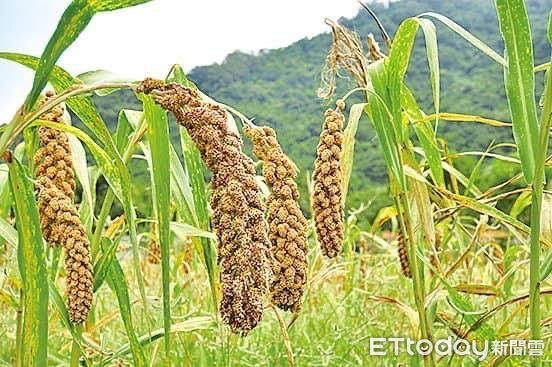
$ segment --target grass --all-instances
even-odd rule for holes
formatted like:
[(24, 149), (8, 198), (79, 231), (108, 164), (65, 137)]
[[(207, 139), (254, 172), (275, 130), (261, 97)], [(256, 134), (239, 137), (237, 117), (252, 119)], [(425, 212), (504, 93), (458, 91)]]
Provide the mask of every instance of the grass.
[[(406, 337), (415, 335), (409, 317), (393, 304), (376, 300), (374, 296), (384, 296), (401, 301), (413, 310), (412, 294), (408, 280), (402, 276), (395, 249), (389, 246), (383, 247), (363, 239), (360, 252), (353, 257), (354, 265), (342, 259), (330, 262), (323, 260), (315, 244), (311, 242), (309, 283), (303, 311), (288, 332), (297, 366), (309, 365), (318, 366), (395, 365), (396, 362), (408, 363), (409, 359), (405, 353), (396, 359), (368, 356), (368, 337), (385, 336), (399, 336)], [(189, 264), (190, 270), (186, 272), (184, 263), (176, 268), (170, 285), (174, 292), (172, 307), (173, 325), (183, 322), (198, 323), (199, 330), (173, 334), (171, 358), (174, 365), (199, 366), (226, 365), (229, 360), (234, 366), (288, 366), (288, 361), (278, 322), (273, 312), (266, 312), (261, 324), (246, 338), (229, 335), (225, 327), (216, 325), (208, 290), (209, 282), (199, 253), (195, 252)], [(114, 295), (108, 287), (102, 287), (96, 296), (98, 300), (96, 308), (96, 327), (94, 331), (84, 333), (85, 340), (93, 341), (107, 351), (114, 351), (127, 342), (118, 307), (113, 301)], [(61, 321), (57, 312), (51, 312), (49, 353), (60, 358), (50, 357), (50, 365), (58, 365), (68, 360), (72, 338)], [(496, 271), (491, 263), (480, 257), (461, 266), (454, 278), (467, 282), (490, 284), (496, 280)], [(162, 293), (158, 286), (161, 278), (160, 266), (144, 262), (144, 272), (156, 329), (162, 325)], [(0, 365), (12, 365), (15, 342), (13, 312), (3, 312), (0, 321), (1, 325), (12, 325), (0, 342)], [(158, 365), (162, 359), (162, 339), (145, 346), (149, 364)], [(474, 306), (480, 309), (488, 309), (504, 301), (504, 297), (473, 296)], [(498, 330), (520, 305), (512, 305), (491, 319), (489, 326)], [(523, 332), (526, 328), (527, 308), (523, 306), (508, 329), (513, 332)], [(136, 311), (134, 323), (137, 335), (142, 336), (148, 334), (147, 319)], [(140, 306), (140, 296), (135, 283), (128, 284), (131, 308), (137, 310)], [(528, 283), (528, 269), (520, 268), (512, 279), (514, 287)], [(118, 254), (125, 269), (132, 268), (127, 242)], [(450, 330), (437, 322), (435, 336), (449, 336)], [(549, 299), (543, 303), (543, 315), (552, 313), (552, 303)], [(458, 257), (460, 251), (450, 248), (446, 253), (451, 260)], [(185, 250), (180, 246), (174, 250), (173, 259)], [(98, 365), (99, 354), (95, 353), (92, 365)], [(454, 314), (454, 309), (449, 306), (441, 310)], [(552, 360), (552, 354), (549, 347), (545, 359)], [(452, 365), (458, 365), (461, 361), (457, 356)], [(289, 323), (291, 315), (285, 314), (284, 319)], [(125, 354), (125, 360), (131, 360), (130, 354)], [(461, 323), (461, 317), (455, 317), (457, 322)], [(481, 270), (474, 274), (473, 267)], [(145, 257), (146, 247), (141, 254)], [(352, 275), (348, 269), (355, 269)]]

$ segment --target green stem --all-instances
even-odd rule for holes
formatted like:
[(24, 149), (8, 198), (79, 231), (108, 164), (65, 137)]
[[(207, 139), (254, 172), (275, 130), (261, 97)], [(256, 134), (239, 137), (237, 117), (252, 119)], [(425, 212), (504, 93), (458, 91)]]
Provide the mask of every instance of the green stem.
[(288, 359), (288, 363), (289, 367), (295, 367), (295, 365), (292, 348), (288, 333), (287, 332), (287, 328), (285, 323), (278, 311), (277, 307), (273, 305), (271, 307), (273, 310), (279, 324), (280, 329), (286, 350), (287, 357)]
[[(423, 339), (433, 341), (433, 339), (425, 308), (425, 290), (423, 273), (424, 271), (423, 263), (417, 258), (417, 244), (415, 234), (412, 227), (411, 210), (406, 193), (400, 193), (398, 198), (395, 198), (397, 209), (398, 207), (400, 225), (406, 236), (408, 246), (407, 247), (410, 269), (411, 267), (413, 289), (415, 302), (419, 318), (421, 335)], [(436, 366), (433, 353), (424, 357), (424, 365), (428, 367)]]
[(21, 122), (24, 116), (23, 111), (23, 107), (21, 107), (16, 113), (10, 122), (7, 124), (5, 129), (0, 137), (0, 157), (5, 152), (9, 144), (12, 135), (14, 131)]
[(18, 110), (0, 137), (0, 156), (2, 156), (12, 141), (33, 121), (37, 119), (43, 114), (59, 104), (64, 102), (68, 99), (72, 97), (102, 89), (131, 89), (136, 87), (136, 85), (131, 83), (111, 83), (107, 82), (90, 85), (74, 85), (42, 105), (35, 111), (28, 112), (22, 107)]
[[(80, 361), (81, 351), (80, 347), (74, 339), (72, 343), (70, 362), (70, 367), (79, 367), (80, 365)], [(82, 333), (82, 327), (81, 325), (77, 325), (76, 327), (75, 325), (75, 332), (79, 334), (80, 336)]]
[(22, 332), (23, 310), (23, 290), (20, 290), (19, 306), (17, 310), (16, 331), (16, 349), (15, 362), (15, 366), (21, 367), (22, 337)]
[(109, 188), (103, 201), (100, 213), (96, 222), (96, 227), (93, 236), (91, 249), (92, 257), (95, 261), (95, 259), (99, 251), (101, 236), (106, 222), (111, 210), (115, 197), (113, 190)]
[[(530, 319), (531, 339), (540, 340), (541, 336), (540, 313), (540, 254), (541, 250), (540, 237), (540, 222), (545, 173), (544, 165), (548, 148), (549, 132), (552, 119), (552, 75), (548, 72), (544, 93), (544, 104), (540, 124), (539, 142), (536, 160), (536, 164), (532, 189), (530, 248), (530, 278), (529, 307)], [(532, 360), (532, 366), (537, 367), (541, 366), (541, 360), (537, 357)]]

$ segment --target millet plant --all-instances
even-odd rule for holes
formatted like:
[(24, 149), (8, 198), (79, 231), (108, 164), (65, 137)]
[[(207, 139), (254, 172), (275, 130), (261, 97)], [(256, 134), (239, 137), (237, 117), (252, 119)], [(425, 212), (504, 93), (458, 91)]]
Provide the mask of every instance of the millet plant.
[[(360, 35), (331, 20), (332, 40), (318, 96), (326, 100), (336, 95), (339, 71), (347, 71), (356, 86), (331, 104), (320, 120), (320, 136), (310, 186), (310, 208), (299, 206), (298, 169), (285, 153), (274, 129), (254, 124), (245, 114), (204, 94), (176, 64), (163, 80), (123, 81), (104, 72), (91, 72), (75, 77), (55, 64), (97, 13), (138, 5), (150, 0), (73, 0), (64, 12), (41, 57), (2, 52), (0, 57), (35, 70), (33, 87), (11, 121), (0, 127), (0, 233), (7, 255), (0, 253), (0, 305), (15, 319), (7, 364), (19, 366), (71, 365), (239, 365), (360, 365), (405, 363), (402, 357), (371, 359), (361, 341), (399, 322), (373, 305), (397, 308), (409, 325), (404, 332), (419, 340), (452, 336), (476, 342), (504, 339), (549, 340), (552, 335), (549, 277), (552, 272), (552, 239), (540, 224), (546, 222), (546, 169), (550, 164), (548, 140), (552, 118), (552, 80), (549, 76), (550, 63), (534, 66), (530, 28), (523, 0), (496, 0), (496, 8), (505, 47), (504, 57), (443, 14), (426, 13), (404, 20), (391, 38), (370, 8), (366, 8), (381, 30), (382, 48), (373, 35)], [(435, 19), (503, 67), (511, 122), (440, 109), (440, 73)], [(385, 160), (393, 206), (381, 209), (370, 229), (360, 228), (357, 221), (365, 208), (345, 208), (348, 186), (353, 171), (355, 135), (358, 129), (374, 128)], [(455, 167), (455, 158), (439, 135), (440, 124), (459, 122), (480, 123), (513, 130), (515, 152), (511, 155), (491, 145), (468, 176)], [(434, 108), (429, 115), (420, 108), (405, 79), (416, 37), (420, 28), (424, 36)], [(142, 105), (142, 110), (121, 109), (115, 130), (111, 132), (94, 104), (92, 93), (107, 98), (118, 90), (131, 90)], [(521, 173), (483, 192), (475, 184), (478, 172), (487, 159), (503, 160), (519, 166)], [(137, 216), (129, 163), (138, 160), (149, 167), (151, 214)], [(431, 355), (407, 357), (412, 366), (463, 365), (459, 358)], [(546, 72), (540, 104), (535, 94), (535, 74)], [(486, 366), (518, 362), (508, 355), (485, 360)], [(485, 236), (492, 230), (505, 232), (504, 242), (488, 241)], [(390, 269), (404, 275), (387, 284)], [(535, 367), (551, 355), (546, 349), (544, 357), (530, 359)], [(174, 145), (169, 131), (177, 129), (180, 142)], [(247, 153), (241, 131), (259, 165)], [(524, 210), (530, 211), (529, 223), (518, 218)], [(514, 201), (512, 209), (499, 205), (507, 199)], [(391, 229), (394, 238), (384, 239), (384, 230)], [(346, 295), (338, 304), (334, 299), (337, 293)], [(552, 17), (547, 36), (552, 44)], [(331, 354), (321, 347), (331, 343)], [(349, 104), (359, 96), (363, 102)], [(112, 216), (118, 205), (122, 212)]]

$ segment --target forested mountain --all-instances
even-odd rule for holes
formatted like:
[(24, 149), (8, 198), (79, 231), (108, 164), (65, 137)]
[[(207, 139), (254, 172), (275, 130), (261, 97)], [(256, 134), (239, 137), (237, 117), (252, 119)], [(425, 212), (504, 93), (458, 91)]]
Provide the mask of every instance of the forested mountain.
[[(307, 172), (312, 171), (316, 147), (325, 109), (333, 105), (334, 101), (320, 100), (316, 94), (331, 38), (329, 32), (309, 39), (305, 38), (287, 47), (271, 50), (263, 50), (254, 56), (238, 51), (231, 54), (220, 64), (196, 67), (188, 75), (203, 91), (221, 102), (234, 106), (259, 123), (275, 127), (285, 150), (301, 169), (300, 177), (303, 194), (305, 198)], [(436, 20), (441, 76), (441, 111), (476, 114), (499, 119), (508, 119), (508, 110), (505, 97), (502, 68)], [(493, 0), (464, 0), (454, 1), (432, 0), (401, 0), (385, 8), (379, 5), (372, 6), (391, 35), (402, 19), (430, 11), (444, 14), (460, 24), (500, 53), (503, 49)], [(371, 125), (364, 121), (360, 126), (355, 153), (355, 162), (348, 204), (352, 208), (377, 196), (379, 206), (386, 201), (386, 174), (382, 156)], [(479, 124), (442, 122), (438, 133), (445, 138), (451, 150), (484, 150), (491, 141), (511, 141), (511, 130), (504, 128), (492, 128)], [(431, 113), (431, 90), (423, 37), (420, 33), (408, 73), (409, 83), (421, 104)], [(546, 62), (550, 54), (545, 32), (550, 4), (549, 0), (526, 0), (532, 25), (536, 63)], [(369, 32), (380, 38), (373, 20), (362, 9), (354, 19), (340, 19), (341, 23), (353, 29), (365, 40)], [(503, 176), (510, 176), (515, 167), (502, 164), (487, 170), (493, 176), (488, 179), (494, 181)], [(98, 104), (108, 120), (114, 121), (118, 106), (106, 105), (98, 98)], [(346, 92), (347, 83), (352, 88), (352, 81), (340, 80), (336, 98)], [(123, 94), (120, 102), (131, 102), (131, 97)], [(542, 74), (536, 81), (542, 88)]]

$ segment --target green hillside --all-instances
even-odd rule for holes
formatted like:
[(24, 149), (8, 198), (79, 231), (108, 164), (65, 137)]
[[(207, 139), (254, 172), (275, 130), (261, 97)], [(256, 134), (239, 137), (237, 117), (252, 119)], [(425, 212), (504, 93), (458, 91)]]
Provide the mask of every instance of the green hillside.
[[(220, 101), (236, 107), (259, 123), (272, 126), (277, 130), (283, 147), (301, 169), (301, 188), (305, 199), (307, 173), (312, 169), (323, 113), (334, 102), (319, 99), (316, 95), (322, 69), (331, 38), (328, 32), (310, 39), (303, 39), (285, 48), (261, 51), (256, 56), (237, 51), (231, 54), (220, 64), (198, 67), (192, 70), (189, 75), (203, 91)], [(445, 27), (436, 21), (441, 72), (441, 111), (476, 114), (499, 119), (507, 119), (508, 113), (502, 79), (502, 68)], [(388, 8), (373, 6), (390, 34), (393, 34), (400, 21), (407, 17), (430, 11), (447, 15), (502, 54), (502, 47), (493, 0), (444, 1), (440, 0), (404, 0), (393, 4)], [(386, 174), (383, 160), (372, 126), (363, 122), (359, 130), (348, 208), (354, 207), (373, 199), (377, 200), (370, 213), (387, 202)], [(511, 142), (511, 130), (503, 128), (493, 128), (476, 124), (442, 122), (438, 131), (449, 143), (451, 150), (483, 150), (492, 142)], [(422, 106), (431, 107), (431, 94), (423, 38), (420, 34), (409, 70), (408, 79)], [(527, 4), (532, 22), (536, 62), (545, 62), (550, 52), (546, 43), (545, 34), (549, 5), (547, 0), (527, 0)], [(517, 167), (498, 162), (486, 168), (480, 178), (483, 187), (513, 174)], [(362, 10), (355, 18), (339, 20), (344, 24), (353, 29), (363, 38), (369, 33), (379, 34), (372, 19)], [(99, 107), (109, 121), (115, 121), (118, 106), (106, 105), (102, 99), (98, 99)], [(130, 95), (120, 94), (121, 106), (135, 103)], [(347, 81), (341, 80), (337, 96), (344, 94)], [(465, 159), (461, 163), (467, 171), (473, 160)], [(537, 81), (542, 85), (542, 74)]]

